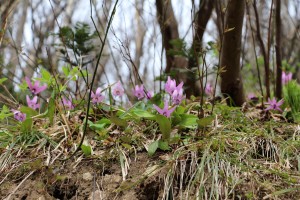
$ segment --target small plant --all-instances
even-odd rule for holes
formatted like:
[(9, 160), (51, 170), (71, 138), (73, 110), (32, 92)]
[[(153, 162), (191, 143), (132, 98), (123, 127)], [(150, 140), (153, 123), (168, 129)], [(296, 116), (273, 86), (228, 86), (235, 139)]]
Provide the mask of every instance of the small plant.
[(299, 84), (296, 81), (292, 80), (294, 81), (289, 81), (285, 86), (283, 92), (284, 90), (284, 99), (291, 109), (292, 116), (294, 121), (296, 122), (300, 122), (300, 88)]

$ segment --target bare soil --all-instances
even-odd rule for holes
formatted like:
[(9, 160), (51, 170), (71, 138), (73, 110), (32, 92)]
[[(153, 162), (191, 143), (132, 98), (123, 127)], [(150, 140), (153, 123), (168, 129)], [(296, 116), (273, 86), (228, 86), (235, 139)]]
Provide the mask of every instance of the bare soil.
[(144, 153), (139, 153), (131, 158), (130, 157), (128, 173), (123, 180), (122, 169), (118, 160), (110, 161), (104, 161), (100, 159), (83, 159), (79, 161), (70, 160), (66, 162), (58, 161), (52, 165), (47, 167), (43, 165), (41, 160), (37, 159), (21, 166), (17, 169), (1, 175), (1, 180), (6, 179), (1, 185), (0, 195), (1, 199), (17, 199), (24, 200), (28, 199), (51, 200), (58, 199), (62, 200), (69, 199), (85, 199), (90, 200), (111, 199), (130, 200), (143, 199), (147, 200), (158, 199), (161, 193), (160, 189), (163, 182), (157, 176), (150, 178), (141, 176), (148, 167), (155, 164), (155, 158), (150, 159), (146, 152)]

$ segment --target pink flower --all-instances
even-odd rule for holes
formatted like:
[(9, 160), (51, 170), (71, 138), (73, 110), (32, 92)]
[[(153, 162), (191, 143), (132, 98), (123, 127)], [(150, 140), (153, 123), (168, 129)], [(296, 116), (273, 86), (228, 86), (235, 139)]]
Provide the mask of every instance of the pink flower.
[(249, 93), (247, 96), (248, 99), (251, 100), (254, 98), (256, 98), (256, 95), (253, 93)]
[(120, 97), (124, 94), (124, 90), (120, 82), (121, 81), (118, 81), (113, 89), (112, 94), (115, 96), (120, 96)]
[(281, 108), (280, 107), (283, 103), (284, 102), (282, 98), (278, 103), (274, 97), (272, 100), (269, 98), (268, 99), (267, 105), (268, 103), (269, 105), (270, 106), (265, 109), (266, 111), (269, 110), (277, 110), (282, 112)]
[(105, 97), (101, 94), (101, 88), (97, 88), (96, 92), (94, 93), (93, 91), (91, 92), (92, 94), (91, 93), (92, 101), (95, 105), (96, 104), (97, 104), (103, 101)]
[(209, 96), (212, 96), (213, 94), (214, 89), (210, 83), (207, 83), (205, 87), (205, 94)]
[(74, 105), (73, 105), (71, 100), (67, 99), (66, 100), (63, 96), (62, 99), (63, 105), (66, 109), (70, 110), (74, 109)]
[(146, 96), (148, 100), (152, 98), (153, 96), (153, 92), (149, 91), (148, 91), (146, 95)]
[(180, 104), (184, 97), (183, 94), (183, 90), (181, 87), (178, 91), (177, 88), (172, 94), (172, 100), (173, 104), (178, 105)]
[(39, 81), (36, 81), (33, 86), (29, 78), (27, 77), (25, 77), (25, 79), (29, 88), (32, 93), (36, 95), (41, 92), (45, 90), (47, 87), (47, 85), (41, 86), (39, 86)]
[(176, 106), (175, 106), (170, 109), (168, 109), (169, 107), (167, 99), (164, 103), (164, 108), (162, 109), (156, 105), (153, 105), (153, 106), (157, 111), (159, 113), (162, 115), (163, 115), (169, 118), (172, 112), (175, 110)]
[(40, 106), (41, 105), (37, 103), (38, 97), (36, 96), (35, 95), (31, 101), (30, 97), (27, 95), (26, 94), (26, 99), (28, 107), (29, 107), (35, 110), (39, 108)]
[(172, 94), (176, 88), (176, 81), (171, 79), (169, 75), (168, 78), (168, 79), (165, 85), (165, 91), (169, 93), (170, 94)]
[(26, 114), (21, 112), (21, 111), (16, 110), (12, 109), (12, 111), (14, 114), (14, 118), (19, 121), (21, 121), (21, 122), (26, 120)]
[(141, 86), (136, 85), (134, 91), (133, 89), (134, 97), (135, 95), (138, 99), (139, 100), (144, 98), (145, 96), (144, 88), (142, 84)]
[(177, 87), (176, 85), (176, 81), (171, 79), (168, 75), (168, 79), (165, 85), (165, 91), (169, 93), (171, 96), (175, 90), (179, 90), (178, 91), (182, 88), (183, 84), (183, 82), (181, 82)]
[(287, 84), (292, 78), (292, 73), (291, 72), (287, 73), (283, 71), (282, 74), (282, 82), (283, 84)]

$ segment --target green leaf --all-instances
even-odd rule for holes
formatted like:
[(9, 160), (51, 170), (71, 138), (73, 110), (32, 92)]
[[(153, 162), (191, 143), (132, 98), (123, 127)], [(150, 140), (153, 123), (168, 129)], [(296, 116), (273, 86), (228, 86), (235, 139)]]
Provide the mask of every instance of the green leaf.
[(21, 132), (26, 133), (31, 131), (33, 122), (31, 118), (27, 116), (26, 115), (26, 120), (23, 121), (21, 125)]
[(68, 77), (70, 72), (69, 67), (63, 66), (62, 69), (63, 72), (66, 77)]
[(162, 139), (166, 141), (169, 141), (170, 137), (171, 129), (171, 124), (170, 120), (166, 117), (162, 115), (156, 115), (156, 120), (159, 125), (160, 130), (162, 134)]
[(31, 108), (26, 106), (22, 106), (20, 109), (20, 111), (26, 114), (26, 118), (33, 116), (35, 116), (39, 114), (37, 111)]
[(92, 150), (91, 146), (82, 144), (81, 146), (81, 150), (82, 150), (85, 156), (87, 156), (91, 155), (92, 151)]
[(170, 144), (166, 141), (159, 140), (158, 144), (158, 148), (165, 151), (170, 149), (169, 145)]
[(42, 77), (41, 81), (47, 83), (47, 85), (50, 85), (51, 83), (52, 77), (50, 73), (45, 69), (42, 68), (41, 71)]
[(51, 97), (48, 104), (48, 108), (46, 112), (47, 114), (48, 119), (49, 117), (50, 124), (54, 125), (53, 124), (55, 113), (55, 99), (56, 95), (54, 90), (51, 95)]
[(2, 82), (4, 82), (8, 79), (6, 78), (1, 78), (0, 81), (0, 85), (4, 83)]
[(121, 135), (120, 140), (126, 143), (131, 143), (131, 138), (127, 136), (122, 136)]
[(155, 115), (154, 115), (151, 113), (145, 110), (138, 109), (134, 109), (133, 112), (134, 114), (141, 118), (150, 119), (154, 120), (155, 119)]
[(159, 141), (155, 141), (151, 143), (148, 147), (148, 155), (150, 156), (154, 155), (154, 154), (156, 151), (159, 145)]
[(126, 148), (130, 150), (132, 147), (132, 146), (126, 143), (122, 143), (122, 147), (123, 146)]
[(113, 123), (116, 124), (116, 125), (124, 128), (128, 126), (128, 124), (126, 120), (118, 118), (118, 117), (113, 116), (113, 118), (112, 116), (109, 120)]
[(198, 120), (197, 119), (197, 124), (198, 122), (199, 127), (203, 128), (211, 124), (211, 123), (214, 119), (214, 116), (210, 116), (202, 118)]
[(186, 128), (193, 129), (197, 128), (198, 125), (197, 120), (198, 122), (198, 117), (194, 115), (186, 114), (182, 114), (181, 117), (181, 122), (179, 124), (181, 127)]
[(0, 115), (0, 120), (2, 120), (8, 117), (13, 115), (13, 114), (8, 108), (6, 105), (3, 105)]
[(102, 119), (94, 123), (90, 121), (88, 121), (89, 127), (92, 129), (97, 130), (101, 130), (105, 129), (106, 126), (111, 124), (111, 121), (110, 120), (106, 118), (102, 118)]

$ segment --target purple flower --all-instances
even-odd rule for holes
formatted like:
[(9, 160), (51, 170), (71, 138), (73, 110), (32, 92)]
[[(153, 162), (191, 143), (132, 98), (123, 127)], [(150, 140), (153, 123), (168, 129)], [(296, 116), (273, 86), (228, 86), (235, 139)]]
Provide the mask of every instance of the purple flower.
[(291, 72), (287, 73), (283, 71), (282, 74), (282, 82), (283, 84), (287, 84), (292, 78), (292, 73)]
[(165, 85), (165, 91), (169, 93), (170, 94), (172, 94), (176, 88), (176, 81), (171, 79), (169, 75), (168, 78), (168, 79)]
[(153, 105), (153, 106), (157, 111), (159, 113), (162, 115), (163, 115), (169, 118), (172, 112), (175, 110), (176, 106), (172, 107), (173, 108), (168, 109), (169, 107), (167, 99), (164, 103), (164, 108), (162, 109), (156, 105)]
[(32, 93), (36, 95), (41, 92), (45, 90), (47, 87), (47, 85), (41, 86), (39, 86), (39, 81), (36, 81), (33, 86), (29, 78), (27, 77), (25, 77), (25, 79), (29, 88)]
[(121, 81), (118, 81), (113, 89), (112, 94), (115, 96), (120, 96), (120, 97), (124, 94), (124, 90), (120, 82)]
[(14, 114), (14, 118), (17, 120), (22, 122), (26, 120), (26, 114), (21, 112), (21, 111), (16, 110), (12, 109), (12, 111)]
[(133, 89), (134, 97), (135, 95), (138, 99), (139, 100), (144, 98), (145, 96), (144, 88), (142, 84), (141, 86), (136, 85), (134, 91)]
[(28, 107), (29, 107), (35, 110), (39, 108), (40, 106), (41, 105), (37, 103), (38, 97), (36, 96), (35, 95), (31, 101), (30, 97), (27, 95), (26, 94), (26, 99)]
[(284, 102), (282, 98), (278, 103), (274, 97), (272, 100), (269, 98), (268, 99), (267, 105), (268, 103), (269, 105), (270, 106), (265, 109), (266, 111), (269, 110), (275, 110), (282, 111), (280, 107), (283, 103)]
[(171, 96), (176, 89), (179, 91), (182, 87), (183, 85), (183, 82), (181, 82), (177, 87), (176, 85), (176, 81), (171, 79), (168, 75), (168, 79), (165, 85), (165, 91), (169, 93)]
[(247, 96), (248, 99), (251, 100), (254, 98), (256, 98), (256, 95), (253, 93), (249, 93)]
[(92, 102), (95, 104), (99, 103), (103, 101), (105, 97), (101, 94), (101, 88), (97, 88), (96, 92), (94, 93), (93, 91), (91, 92)]
[(74, 109), (74, 105), (73, 105), (71, 100), (67, 99), (66, 99), (63, 97), (62, 96), (62, 101), (63, 105), (66, 109), (70, 110)]
[(181, 87), (178, 91), (177, 88), (172, 94), (172, 100), (173, 104), (178, 105), (180, 104), (184, 97), (183, 94), (183, 90)]
[(213, 94), (214, 89), (210, 83), (206, 83), (205, 90), (205, 94), (209, 96), (212, 96)]
[(152, 98), (153, 96), (153, 92), (149, 91), (148, 91), (146, 95), (146, 96), (148, 100)]

